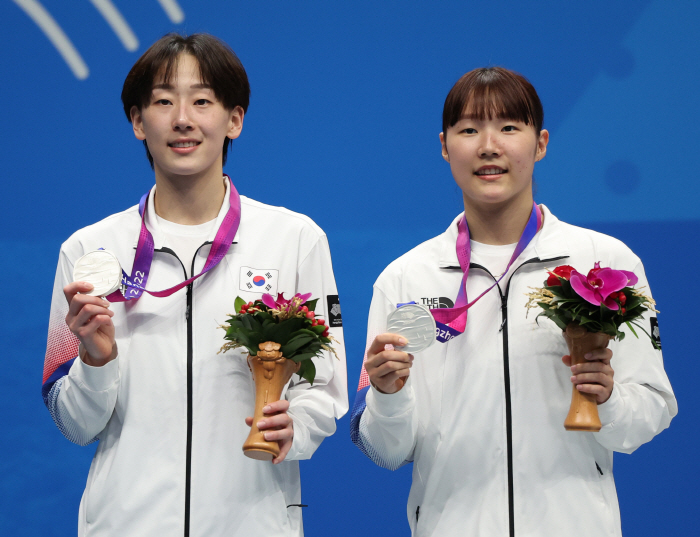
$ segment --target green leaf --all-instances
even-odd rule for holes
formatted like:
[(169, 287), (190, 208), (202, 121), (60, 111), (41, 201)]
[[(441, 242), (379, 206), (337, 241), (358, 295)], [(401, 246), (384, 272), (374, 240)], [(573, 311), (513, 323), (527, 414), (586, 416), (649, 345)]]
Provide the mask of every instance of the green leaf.
[(298, 349), (309, 343), (315, 339), (315, 335), (311, 336), (305, 334), (301, 334), (290, 339), (286, 345), (281, 348), (284, 356), (290, 359)]
[(626, 321), (625, 323), (630, 330), (637, 339), (639, 338), (636, 332), (629, 321)]
[(314, 379), (315, 381), (316, 370), (315, 366), (312, 360), (306, 360), (301, 362), (301, 366), (298, 372), (299, 376), (309, 381), (309, 383), (313, 385)]
[(234, 307), (236, 314), (238, 314), (239, 313), (242, 305), (246, 304), (245, 300), (240, 297), (235, 298)]
[(304, 352), (306, 353), (301, 353), (294, 355), (293, 360), (293, 361), (298, 362), (311, 359), (315, 357), (317, 353), (308, 352)]
[(305, 302), (304, 306), (306, 306), (307, 307), (309, 311), (315, 312), (316, 305), (318, 301), (318, 298), (310, 300), (306, 302)]

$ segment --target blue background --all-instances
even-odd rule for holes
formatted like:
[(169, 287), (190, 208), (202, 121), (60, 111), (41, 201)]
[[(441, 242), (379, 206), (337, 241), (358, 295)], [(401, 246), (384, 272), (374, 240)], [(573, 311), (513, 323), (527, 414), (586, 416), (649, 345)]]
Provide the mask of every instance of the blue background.
[[(387, 264), (413, 246), (443, 231), (461, 208), (461, 196), (441, 155), (438, 138), (443, 100), (457, 77), (476, 66), (502, 65), (526, 74), (540, 93), (551, 138), (547, 158), (536, 167), (537, 198), (562, 219), (619, 237), (643, 258), (659, 309), (666, 368), (677, 395), (681, 411), (668, 430), (632, 455), (615, 455), (615, 469), (624, 533), (637, 536), (694, 534), (699, 469), (694, 425), (700, 420), (697, 354), (689, 336), (697, 332), (695, 276), (700, 215), (697, 170), (700, 3), (693, 1), (592, 1), (584, 2), (428, 1), (281, 2), (179, 1), (185, 20), (174, 24), (155, 0), (113, 0), (139, 42), (128, 51), (90, 1), (42, 1), (88, 65), (88, 78), (77, 78), (41, 30), (14, 1), (0, 3), (0, 25), (7, 43), (0, 59), (3, 144), (1, 173), (4, 202), (0, 217), (0, 263), (5, 281), (0, 318), (3, 366), (0, 376), (0, 421), (3, 430), (0, 463), (0, 532), (4, 535), (73, 535), (76, 531), (78, 506), (94, 448), (73, 446), (57, 431), (39, 396), (51, 290), (59, 245), (75, 230), (134, 204), (154, 180), (140, 143), (135, 140), (118, 99), (126, 72), (148, 45), (168, 31), (210, 32), (226, 40), (241, 57), (252, 84), (251, 104), (242, 136), (235, 142), (226, 169), (243, 195), (310, 215), (328, 234), (343, 308), (351, 401), (359, 378), (372, 283)], [(347, 416), (311, 460), (301, 464), (306, 535), (409, 535), (405, 512), (411, 468), (392, 473), (375, 467), (349, 441)]]

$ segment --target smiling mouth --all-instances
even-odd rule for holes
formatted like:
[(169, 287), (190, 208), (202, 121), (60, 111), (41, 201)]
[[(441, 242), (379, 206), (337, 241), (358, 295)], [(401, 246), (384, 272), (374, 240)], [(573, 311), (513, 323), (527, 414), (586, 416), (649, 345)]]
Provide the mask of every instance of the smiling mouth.
[(190, 141), (188, 142), (180, 142), (168, 143), (169, 147), (178, 148), (187, 148), (196, 146), (200, 144), (200, 142)]
[(507, 170), (497, 167), (493, 167), (489, 168), (484, 168), (479, 170), (474, 173), (479, 176), (484, 175), (495, 175), (502, 174), (507, 172)]

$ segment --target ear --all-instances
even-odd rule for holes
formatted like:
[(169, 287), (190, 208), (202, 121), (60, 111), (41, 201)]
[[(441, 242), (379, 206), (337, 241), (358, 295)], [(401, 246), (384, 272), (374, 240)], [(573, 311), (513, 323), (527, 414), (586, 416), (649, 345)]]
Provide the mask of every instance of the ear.
[(236, 139), (241, 133), (243, 125), (244, 115), (244, 111), (241, 106), (237, 106), (232, 110), (230, 111), (229, 124), (229, 129), (227, 135), (228, 139)]
[(143, 127), (143, 123), (142, 114), (140, 110), (136, 106), (132, 106), (130, 112), (130, 116), (133, 129), (136, 138), (140, 140), (145, 140), (146, 136)]
[(546, 154), (546, 151), (549, 138), (549, 134), (547, 130), (543, 129), (540, 133), (539, 139), (538, 139), (536, 152), (535, 159), (536, 162), (544, 158)]
[(443, 132), (442, 131), (439, 135), (440, 140), (442, 148), (442, 156), (445, 161), (449, 163), (449, 155), (447, 151), (445, 140), (445, 137)]

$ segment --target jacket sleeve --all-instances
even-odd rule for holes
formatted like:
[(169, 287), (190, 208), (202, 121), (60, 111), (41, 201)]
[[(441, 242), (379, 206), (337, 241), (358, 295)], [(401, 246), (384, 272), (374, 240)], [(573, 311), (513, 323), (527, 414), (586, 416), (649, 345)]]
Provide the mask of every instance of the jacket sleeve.
[(90, 367), (79, 358), (79, 341), (70, 331), (65, 321), (68, 307), (62, 288), (72, 281), (72, 264), (64, 246), (61, 250), (53, 290), (42, 387), (42, 394), (44, 402), (59, 430), (71, 441), (80, 445), (86, 445), (93, 442), (106, 425), (115, 407), (119, 382), (119, 357), (102, 367)]
[[(677, 402), (663, 366), (662, 350), (655, 349), (648, 336), (636, 326), (637, 338), (629, 329), (625, 330), (626, 336), (623, 341), (612, 343), (613, 356), (611, 364), (615, 373), (613, 391), (608, 401), (598, 406), (602, 429), (594, 435), (598, 442), (608, 449), (626, 453), (632, 452), (669, 426), (671, 420), (677, 413)], [(648, 311), (638, 322), (645, 331), (658, 339), (658, 326), (655, 312)], [(633, 272), (640, 278), (636, 288), (650, 295), (643, 267), (640, 261)]]
[(288, 460), (309, 459), (324, 439), (336, 431), (336, 421), (348, 411), (347, 379), (341, 311), (332, 266), (328, 243), (325, 235), (321, 235), (315, 242), (308, 254), (303, 257), (297, 272), (297, 293), (312, 293), (312, 298), (319, 298), (315, 310), (317, 317), (322, 318), (328, 323), (330, 335), (336, 340), (333, 345), (338, 357), (326, 351), (321, 357), (314, 358), (316, 373), (313, 385), (295, 374), (285, 396), (290, 402), (289, 414), (294, 421), (294, 434), (292, 446), (286, 458)]
[[(402, 389), (393, 394), (383, 394), (371, 386), (363, 364), (358, 390), (351, 415), (351, 438), (360, 450), (379, 466), (393, 471), (412, 459), (418, 425), (417, 416), (415, 412), (415, 398), (410, 376)], [(375, 284), (369, 316), (366, 346), (367, 350), (376, 336), (386, 331), (386, 320), (389, 313), (396, 307)]]

